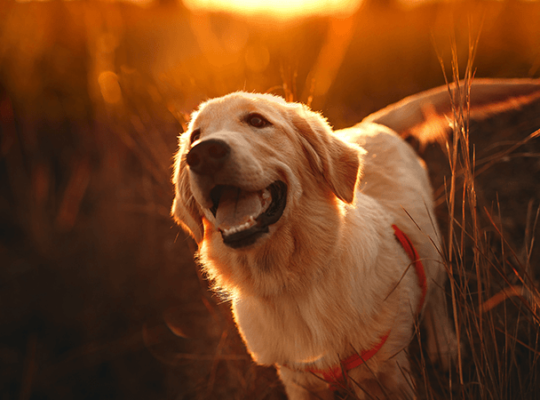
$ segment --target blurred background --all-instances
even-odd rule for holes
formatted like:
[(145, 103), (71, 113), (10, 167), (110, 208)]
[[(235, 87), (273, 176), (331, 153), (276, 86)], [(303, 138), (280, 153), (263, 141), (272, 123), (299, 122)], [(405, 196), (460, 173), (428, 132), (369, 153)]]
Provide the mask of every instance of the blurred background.
[[(335, 128), (347, 127), (380, 108), (413, 93), (444, 84), (443, 67), (451, 77), (451, 49), (455, 47), (461, 71), (465, 69), (471, 43), (478, 41), (474, 64), (476, 77), (540, 77), (540, 3), (533, 1), (338, 0), (249, 2), (208, 0), (0, 1), (0, 399), (284, 399), (283, 390), (273, 369), (255, 366), (249, 359), (231, 321), (227, 306), (210, 294), (193, 261), (194, 243), (174, 224), (168, 213), (172, 199), (171, 166), (178, 136), (184, 130), (191, 111), (203, 100), (238, 90), (269, 92), (307, 103), (324, 114)], [(524, 233), (529, 198), (539, 198), (534, 179), (523, 204), (516, 204), (516, 219), (510, 229)], [(442, 183), (444, 166), (432, 166)], [(444, 159), (434, 157), (432, 162), (445, 164)]]

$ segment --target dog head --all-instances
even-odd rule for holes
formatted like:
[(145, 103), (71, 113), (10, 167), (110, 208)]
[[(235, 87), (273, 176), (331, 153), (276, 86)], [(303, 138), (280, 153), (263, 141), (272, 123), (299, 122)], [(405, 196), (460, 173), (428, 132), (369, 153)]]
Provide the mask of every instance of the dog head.
[(241, 248), (252, 245), (267, 234), (271, 226), (279, 222), (288, 209), (287, 204), (299, 200), (303, 192), (302, 175), (311, 175), (321, 187), (321, 191), (327, 188), (339, 199), (347, 203), (353, 203), (360, 168), (359, 149), (343, 142), (333, 135), (331, 128), (323, 118), (302, 105), (294, 103), (286, 103), (282, 98), (270, 95), (252, 94), (239, 92), (203, 103), (193, 115), (187, 132), (180, 137), (180, 146), (176, 156), (173, 180), (176, 190), (172, 211), (174, 217), (192, 237), (200, 244), (204, 237), (205, 226), (219, 232), (227, 246)]
[[(176, 191), (172, 211), (174, 217), (202, 248), (212, 247), (221, 258), (244, 254), (257, 249), (267, 254), (274, 251), (262, 250), (280, 230), (291, 233), (291, 225), (318, 230), (329, 230), (329, 227), (309, 226), (313, 221), (320, 220), (322, 224), (334, 223), (332, 218), (339, 218), (339, 209), (344, 204), (353, 203), (359, 174), (361, 149), (346, 143), (335, 136), (325, 119), (302, 104), (285, 102), (282, 98), (270, 95), (237, 92), (202, 104), (193, 115), (187, 131), (181, 135), (179, 149), (176, 155), (173, 180)], [(295, 241), (295, 237), (281, 238), (282, 248)], [(324, 213), (331, 214), (328, 218), (320, 218)]]

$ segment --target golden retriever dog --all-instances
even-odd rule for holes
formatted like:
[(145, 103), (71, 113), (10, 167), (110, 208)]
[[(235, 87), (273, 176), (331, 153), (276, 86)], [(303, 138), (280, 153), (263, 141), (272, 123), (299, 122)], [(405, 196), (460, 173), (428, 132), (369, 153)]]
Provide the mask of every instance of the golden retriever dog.
[[(418, 127), (427, 120), (426, 103), (434, 116), (451, 110), (447, 88), (439, 88), (410, 98), (371, 116), (352, 128), (334, 131), (323, 117), (302, 104), (287, 102), (278, 96), (239, 92), (205, 102), (193, 115), (187, 132), (181, 135), (173, 179), (176, 189), (172, 212), (176, 219), (198, 244), (198, 260), (217, 291), (230, 297), (235, 320), (250, 353), (257, 363), (276, 366), (290, 399), (333, 399), (333, 389), (348, 386), (361, 398), (415, 398), (414, 383), (410, 377), (406, 352), (421, 316), (425, 326), (429, 356), (445, 369), (456, 356), (457, 346), (453, 325), (447, 314), (444, 287), (447, 274), (441, 258), (441, 240), (433, 210), (432, 192), (425, 167), (414, 151), (396, 132)], [(514, 83), (478, 81), (471, 89), (479, 93), (477, 104), (484, 106), (493, 98), (500, 102), (507, 95), (527, 96), (539, 87), (536, 81)]]

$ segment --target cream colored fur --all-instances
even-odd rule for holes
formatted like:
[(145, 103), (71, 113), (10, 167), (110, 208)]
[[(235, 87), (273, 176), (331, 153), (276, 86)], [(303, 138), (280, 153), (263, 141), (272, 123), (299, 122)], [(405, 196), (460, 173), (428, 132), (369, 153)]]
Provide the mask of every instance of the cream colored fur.
[[(254, 360), (262, 365), (276, 365), (290, 399), (331, 399), (333, 395), (321, 378), (304, 370), (309, 367), (321, 369), (339, 365), (339, 360), (372, 347), (385, 333), (390, 332), (387, 342), (367, 363), (349, 372), (351, 386), (360, 398), (413, 398), (415, 392), (405, 351), (413, 336), (418, 317), (415, 313), (421, 293), (418, 280), (410, 260), (394, 236), (391, 224), (396, 224), (413, 242), (424, 264), (428, 283), (428, 294), (423, 312), (429, 355), (447, 368), (457, 349), (455, 335), (447, 313), (443, 290), (446, 274), (440, 255), (440, 237), (433, 213), (432, 192), (426, 171), (412, 149), (389, 128), (368, 121), (349, 129), (333, 132), (326, 120), (303, 105), (286, 102), (279, 97), (238, 92), (204, 103), (194, 114), (187, 133), (181, 136), (174, 176), (176, 195), (173, 206), (173, 216), (198, 242), (198, 260), (217, 290), (229, 295), (237, 325)], [(232, 150), (227, 165), (213, 177), (214, 183), (238, 186), (245, 190), (261, 190), (279, 178), (287, 184), (287, 205), (281, 218), (253, 245), (238, 250), (227, 247), (215, 225), (208, 198), (209, 183), (200, 179), (187, 165), (186, 156), (190, 149), (190, 135), (196, 128), (201, 130), (200, 141), (219, 139), (229, 144)], [(272, 124), (260, 130), (242, 121), (246, 114), (255, 112), (263, 116)]]

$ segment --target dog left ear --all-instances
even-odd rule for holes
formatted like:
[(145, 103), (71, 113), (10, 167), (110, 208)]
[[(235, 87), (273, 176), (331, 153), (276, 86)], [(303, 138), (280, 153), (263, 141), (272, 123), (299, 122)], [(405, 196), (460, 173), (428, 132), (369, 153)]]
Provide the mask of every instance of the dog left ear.
[(293, 110), (291, 120), (296, 129), (300, 134), (300, 138), (312, 168), (320, 173), (338, 198), (348, 203), (353, 203), (358, 180), (361, 173), (360, 149), (347, 143), (335, 136), (331, 128), (322, 116), (303, 106)]
[(175, 196), (172, 207), (171, 213), (177, 223), (194, 238), (199, 246), (201, 242), (204, 234), (204, 228), (201, 215), (196, 202), (192, 194), (188, 177), (188, 171), (186, 167), (186, 160), (181, 158), (182, 150), (180, 147), (175, 164), (174, 170), (173, 183), (175, 186)]

